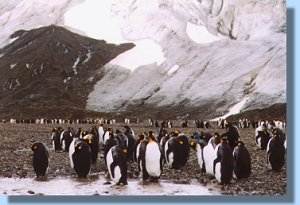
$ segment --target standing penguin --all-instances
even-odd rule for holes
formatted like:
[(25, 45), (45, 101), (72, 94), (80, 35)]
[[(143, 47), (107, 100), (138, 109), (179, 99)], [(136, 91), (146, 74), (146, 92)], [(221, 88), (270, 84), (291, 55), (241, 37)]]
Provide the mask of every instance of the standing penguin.
[(121, 138), (117, 140), (118, 144), (111, 147), (106, 155), (106, 165), (110, 176), (113, 181), (118, 185), (127, 185), (127, 158), (128, 153), (127, 142), (124, 138)]
[(267, 128), (265, 124), (262, 125), (255, 130), (256, 135), (255, 139), (257, 146), (261, 148), (261, 150), (265, 150), (267, 147), (267, 145), (271, 137), (270, 136), (269, 131), (268, 133)]
[(160, 149), (159, 144), (157, 143), (152, 131), (150, 131), (148, 137), (147, 135), (147, 139), (142, 141), (139, 148), (138, 153), (138, 165), (139, 171), (142, 171), (142, 175), (143, 181), (147, 180), (150, 176), (150, 181), (155, 182), (158, 180), (161, 174), (162, 170), (162, 155)]
[(171, 137), (166, 143), (164, 148), (165, 158), (166, 161), (169, 167), (173, 169), (179, 169), (185, 165), (188, 159), (189, 155), (189, 149), (190, 147), (188, 138), (184, 135), (183, 134), (179, 135), (178, 133), (175, 133), (175, 136)]
[(91, 158), (92, 156), (90, 146), (83, 141), (83, 140), (76, 138), (74, 138), (70, 146), (69, 151), (70, 162), (71, 166), (76, 172), (79, 178), (86, 178), (91, 168)]
[(125, 130), (125, 132), (124, 133), (128, 140), (128, 159), (129, 161), (133, 161), (134, 159), (135, 148), (136, 142), (134, 131), (128, 126), (124, 126)]
[(238, 141), (238, 145), (234, 148), (233, 154), (234, 162), (234, 173), (237, 179), (243, 178), (247, 178), (250, 176), (251, 172), (251, 158), (249, 152), (242, 141)]
[(234, 147), (237, 145), (237, 141), (238, 141), (240, 137), (239, 133), (238, 128), (231, 123), (227, 123), (226, 128), (226, 129), (227, 132), (223, 134), (222, 133), (222, 137), (227, 137), (227, 141), (229, 146), (230, 146), (230, 147), (233, 152)]
[(98, 131), (96, 127), (94, 125), (89, 132), (84, 133), (82, 139), (90, 146), (92, 154), (92, 163), (95, 164), (97, 160), (99, 151), (99, 140)]
[(223, 137), (217, 151), (217, 157), (214, 161), (214, 171), (215, 177), (219, 183), (224, 184), (229, 184), (232, 178), (233, 174), (233, 159), (232, 150), (227, 141), (227, 137)]
[(69, 147), (73, 139), (73, 134), (71, 129), (69, 126), (68, 130), (63, 131), (61, 134), (60, 138), (60, 142), (62, 146), (63, 151), (65, 152), (69, 152)]
[(134, 162), (137, 162), (138, 157), (139, 153), (138, 153), (140, 148), (141, 142), (145, 140), (145, 136), (146, 135), (143, 134), (139, 135), (137, 140), (136, 141), (133, 156), (134, 154)]
[(105, 130), (104, 132), (103, 124), (100, 124), (100, 127), (99, 125), (98, 129), (99, 143), (102, 144), (103, 144), (103, 137)]
[(33, 162), (32, 160), (34, 170), (38, 179), (41, 177), (45, 177), (47, 170), (49, 162), (49, 154), (47, 148), (44, 144), (37, 142), (31, 146), (31, 148), (33, 152)]
[(60, 127), (58, 128), (53, 128), (52, 131), (51, 141), (52, 141), (53, 148), (55, 151), (56, 152), (62, 150), (61, 144), (60, 137), (62, 130)]
[(282, 138), (276, 130), (274, 133), (273, 131), (273, 136), (269, 141), (268, 145), (267, 146), (267, 165), (270, 166), (271, 166), (272, 170), (276, 171), (280, 171), (283, 166), (285, 162), (285, 151), (284, 142)]

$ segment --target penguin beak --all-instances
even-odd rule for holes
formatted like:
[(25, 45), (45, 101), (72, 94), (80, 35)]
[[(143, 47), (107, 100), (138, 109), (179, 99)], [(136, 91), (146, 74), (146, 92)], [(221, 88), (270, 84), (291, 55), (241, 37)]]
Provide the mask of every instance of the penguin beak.
[(77, 148), (80, 150), (83, 148), (80, 146)]

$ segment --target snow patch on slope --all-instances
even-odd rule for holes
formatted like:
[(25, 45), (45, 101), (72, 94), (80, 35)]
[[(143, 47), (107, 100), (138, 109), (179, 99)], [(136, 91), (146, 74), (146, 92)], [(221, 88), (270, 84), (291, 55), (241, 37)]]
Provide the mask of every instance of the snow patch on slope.
[(239, 102), (231, 107), (227, 113), (225, 115), (217, 117), (217, 118), (210, 120), (213, 121), (217, 121), (219, 118), (224, 119), (225, 119), (230, 116), (233, 115), (240, 113), (244, 107), (247, 102), (249, 98), (250, 97), (246, 97), (244, 98)]
[(201, 44), (209, 43), (223, 39), (225, 39), (224, 37), (218, 36), (215, 35), (209, 32), (205, 26), (202, 26), (198, 25), (188, 22), (187, 24), (186, 31), (190, 39), (191, 39), (195, 42)]
[(111, 61), (110, 60), (110, 64), (117, 65), (121, 67), (127, 68), (133, 71), (134, 70), (139, 67), (142, 66), (155, 63), (158, 65), (165, 61), (165, 58), (161, 47), (151, 39), (146, 39), (142, 40), (136, 41), (133, 43), (137, 46), (121, 54)]

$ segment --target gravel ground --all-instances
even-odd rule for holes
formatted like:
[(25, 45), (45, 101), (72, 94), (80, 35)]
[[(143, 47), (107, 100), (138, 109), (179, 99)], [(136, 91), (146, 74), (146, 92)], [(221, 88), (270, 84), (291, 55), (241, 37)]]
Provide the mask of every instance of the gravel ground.
[[(218, 190), (221, 194), (230, 195), (282, 195), (286, 194), (287, 181), (286, 166), (279, 172), (270, 171), (266, 167), (266, 153), (258, 148), (255, 144), (254, 137), (254, 128), (240, 129), (241, 138), (250, 152), (252, 160), (252, 174), (248, 179), (238, 180), (233, 180), (231, 184), (227, 185), (219, 185), (213, 178), (200, 173), (199, 166), (197, 162), (196, 152), (191, 149), (190, 157), (186, 166), (180, 170), (170, 170), (165, 165), (161, 179), (169, 180), (177, 184), (188, 184), (193, 180), (198, 180), (203, 186), (207, 186), (211, 189)], [(48, 171), (48, 178), (67, 176), (75, 176), (75, 172), (70, 168), (68, 154), (63, 152), (55, 153), (52, 149), (50, 138), (51, 132), (53, 125), (17, 124), (0, 124), (0, 173), (0, 177), (26, 178), (35, 176), (31, 163), (32, 157), (31, 147), (32, 143), (37, 141), (45, 143), (50, 149), (50, 165)], [(105, 170), (104, 161), (100, 156), (97, 164), (92, 167), (92, 174), (104, 175)], [(136, 178), (135, 173), (138, 166), (134, 163), (129, 163), (128, 174), (129, 178)], [(144, 131), (148, 131), (151, 129), (143, 126), (132, 126), (136, 134)], [(179, 129), (189, 135), (194, 132), (196, 128)], [(92, 125), (71, 125), (76, 129), (80, 127), (88, 129)], [(223, 133), (225, 130), (215, 129), (211, 129), (207, 131)], [(69, 125), (62, 125), (63, 129), (69, 126)], [(122, 125), (116, 125), (116, 127)]]

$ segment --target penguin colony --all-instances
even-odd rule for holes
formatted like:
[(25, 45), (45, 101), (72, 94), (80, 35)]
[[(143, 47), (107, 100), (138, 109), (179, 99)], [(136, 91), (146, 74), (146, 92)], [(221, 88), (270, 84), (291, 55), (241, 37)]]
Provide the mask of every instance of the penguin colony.
[[(80, 178), (86, 178), (89, 174), (92, 164), (97, 163), (98, 155), (102, 151), (107, 171), (111, 180), (118, 185), (127, 185), (127, 163), (136, 163), (137, 172), (143, 181), (157, 182), (162, 174), (164, 163), (168, 168), (177, 170), (185, 166), (189, 158), (190, 149), (195, 149), (201, 172), (214, 177), (221, 184), (230, 184), (233, 178), (239, 179), (251, 176), (251, 158), (246, 146), (240, 139), (238, 127), (230, 123), (225, 124), (226, 132), (221, 134), (217, 133), (212, 134), (208, 132), (196, 132), (191, 136), (187, 136), (177, 130), (169, 132), (162, 125), (157, 135), (153, 132), (143, 133), (137, 136), (127, 123), (122, 131), (118, 130), (114, 132), (112, 128), (105, 129), (102, 123), (99, 127), (94, 126), (88, 131), (84, 131), (79, 128), (76, 133), (71, 127), (65, 130), (61, 128), (53, 128), (51, 138), (54, 152), (67, 152), (69, 155), (70, 165)], [(285, 163), (285, 157), (287, 140), (283, 130), (275, 126), (268, 127), (265, 122), (260, 122), (255, 131), (255, 135), (254, 139), (259, 149), (265, 150), (267, 161), (266, 166), (275, 171), (280, 171)], [(38, 178), (46, 177), (49, 164), (49, 153), (47, 148), (43, 143), (37, 142), (32, 145), (33, 157), (33, 167), (37, 177)]]

